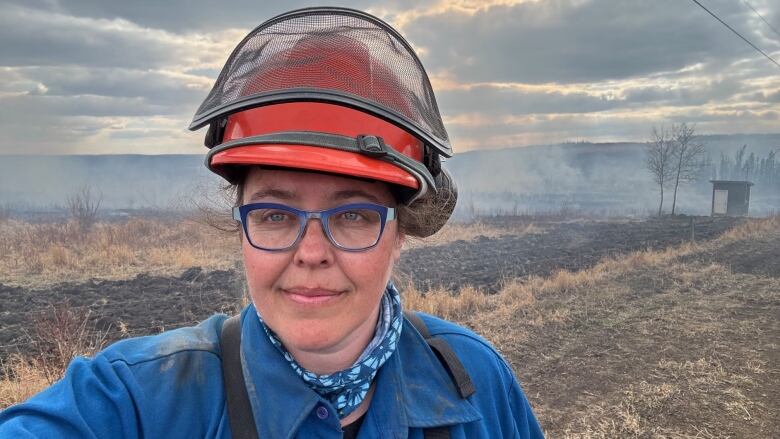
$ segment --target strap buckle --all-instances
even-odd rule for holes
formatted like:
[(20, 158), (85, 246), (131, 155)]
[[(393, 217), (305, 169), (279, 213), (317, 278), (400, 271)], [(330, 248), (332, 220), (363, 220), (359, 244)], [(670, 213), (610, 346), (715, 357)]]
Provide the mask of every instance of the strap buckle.
[(360, 152), (371, 157), (382, 157), (388, 155), (387, 147), (382, 138), (378, 136), (368, 135), (357, 135), (357, 145)]

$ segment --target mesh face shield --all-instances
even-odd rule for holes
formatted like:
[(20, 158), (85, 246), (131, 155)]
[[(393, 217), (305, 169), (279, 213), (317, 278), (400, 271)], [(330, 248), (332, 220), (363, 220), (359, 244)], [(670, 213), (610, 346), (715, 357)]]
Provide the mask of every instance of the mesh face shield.
[(309, 8), (280, 15), (258, 26), (234, 49), (211, 91), (194, 116), (190, 129), (195, 130), (228, 114), (247, 108), (281, 102), (302, 101), (330, 102), (360, 109), (396, 124), (418, 137), (433, 148), (438, 155), (450, 158), (452, 151), (427, 74), (410, 45), (393, 28), (373, 16), (354, 10), (338, 8)]
[(242, 166), (256, 164), (343, 174), (388, 182), (398, 189), (401, 203), (437, 213), (435, 221), (430, 215), (419, 215), (425, 224), (410, 233), (416, 236), (427, 236), (441, 228), (454, 209), (457, 192), (451, 177), (441, 166), (441, 159), (453, 154), (427, 74), (412, 48), (397, 31), (376, 17), (353, 9), (317, 7), (292, 11), (270, 19), (249, 33), (232, 52), (212, 89), (197, 111), (189, 128), (195, 130), (208, 125), (205, 143), (210, 149), (206, 162), (208, 168), (232, 182), (231, 175)]

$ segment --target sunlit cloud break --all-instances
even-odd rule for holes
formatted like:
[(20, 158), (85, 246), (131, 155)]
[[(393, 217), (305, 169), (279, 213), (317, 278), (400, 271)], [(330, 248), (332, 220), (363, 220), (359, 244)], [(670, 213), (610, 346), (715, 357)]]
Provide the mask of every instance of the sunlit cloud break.
[[(418, 52), (432, 80), (455, 150), (502, 148), (572, 141), (646, 141), (653, 125), (690, 122), (703, 134), (780, 132), (780, 70), (690, 1), (628, 2), (617, 0), (529, 0), (394, 2), (363, 0), (341, 5), (371, 11), (399, 28)], [(0, 15), (0, 69), (0, 127), (5, 134), (0, 154), (203, 153), (202, 134), (185, 130), (197, 105), (204, 98), (231, 50), (246, 33), (266, 19), (289, 8), (312, 5), (306, 1), (257, 3), (243, 0), (214, 4), (198, 0), (186, 8), (162, 2), (151, 11), (135, 3), (56, 2), (9, 0)], [(780, 38), (742, 2), (708, 0), (707, 7), (775, 59), (780, 58)], [(750, 2), (768, 22), (780, 29), (780, 4), (769, 0)]]

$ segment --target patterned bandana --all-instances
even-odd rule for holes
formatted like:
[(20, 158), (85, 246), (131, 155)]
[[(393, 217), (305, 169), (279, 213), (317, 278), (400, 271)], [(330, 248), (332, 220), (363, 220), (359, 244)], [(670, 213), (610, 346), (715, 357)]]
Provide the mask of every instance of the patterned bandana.
[(271, 341), (283, 355), (293, 369), (312, 389), (332, 403), (337, 410), (340, 418), (344, 418), (357, 408), (363, 401), (378, 370), (395, 350), (399, 339), (403, 322), (403, 316), (400, 300), (400, 294), (390, 281), (382, 297), (378, 321), (374, 336), (364, 351), (351, 367), (331, 374), (317, 375), (301, 367), (283, 345), (274, 332), (264, 324), (262, 317), (257, 313), (261, 323)]

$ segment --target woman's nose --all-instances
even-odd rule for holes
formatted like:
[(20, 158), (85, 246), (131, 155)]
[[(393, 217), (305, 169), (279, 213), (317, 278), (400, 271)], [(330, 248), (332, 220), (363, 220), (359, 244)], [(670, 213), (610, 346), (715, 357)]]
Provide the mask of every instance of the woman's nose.
[(300, 240), (295, 250), (295, 262), (297, 265), (320, 266), (325, 266), (330, 265), (333, 261), (333, 254), (334, 248), (325, 233), (320, 219), (310, 219), (307, 224)]

